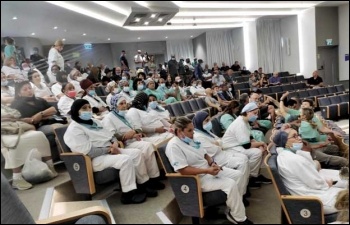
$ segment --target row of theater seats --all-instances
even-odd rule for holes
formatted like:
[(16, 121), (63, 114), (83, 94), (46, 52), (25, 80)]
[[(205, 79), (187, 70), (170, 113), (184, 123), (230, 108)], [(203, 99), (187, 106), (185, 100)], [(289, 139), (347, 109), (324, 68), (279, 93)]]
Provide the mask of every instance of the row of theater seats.
[(343, 94), (339, 94), (337, 95), (320, 98), (318, 98), (318, 105), (319, 105), (322, 117), (323, 117), (328, 120), (336, 120), (344, 118), (349, 118), (349, 93), (345, 93)]
[(208, 112), (212, 116), (214, 112), (210, 106), (209, 108), (205, 102), (204, 98), (195, 98), (197, 99), (193, 99), (186, 101), (178, 102), (167, 105), (165, 107), (169, 112), (171, 117), (186, 116), (191, 119), (193, 118), (195, 113), (198, 111), (204, 110)]
[[(281, 83), (289, 83), (293, 82), (304, 81), (304, 76), (302, 75), (297, 75), (299, 76), (293, 75), (289, 75), (281, 77)], [(249, 77), (251, 76), (241, 76), (237, 77), (234, 77), (234, 80), (237, 81), (237, 84), (242, 83), (247, 83), (249, 81)], [(266, 74), (268, 80), (272, 75), (273, 74), (271, 74)]]

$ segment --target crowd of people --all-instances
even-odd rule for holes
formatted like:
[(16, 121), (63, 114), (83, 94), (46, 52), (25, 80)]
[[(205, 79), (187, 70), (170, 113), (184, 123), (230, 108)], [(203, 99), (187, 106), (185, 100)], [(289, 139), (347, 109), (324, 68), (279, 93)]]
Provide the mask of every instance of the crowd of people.
[[(270, 96), (264, 96), (258, 89), (269, 85), (279, 85), (281, 82), (277, 72), (268, 79), (261, 67), (249, 75), (250, 93), (237, 96), (234, 89), (235, 77), (250, 73), (236, 61), (230, 68), (223, 62), (221, 68), (215, 63), (212, 69), (200, 59), (191, 62), (189, 58), (180, 58), (178, 63), (174, 54), (167, 63), (156, 66), (153, 57), (139, 50), (134, 58), (135, 68), (130, 68), (126, 56), (126, 51), (121, 51), (120, 66), (110, 69), (103, 64), (97, 67), (90, 64), (84, 69), (78, 60), (73, 68), (68, 69), (61, 54), (65, 44), (60, 40), (56, 41), (48, 53), (48, 71), (44, 73), (28, 60), (19, 66), (10, 39), (6, 39), (4, 65), (1, 70), (1, 121), (21, 121), (33, 125), (36, 129), (22, 135), (16, 148), (6, 148), (3, 142), (8, 144), (14, 141), (14, 135), (2, 135), (2, 153), (6, 159), (5, 168), (13, 171), (13, 187), (23, 191), (33, 186), (21, 176), (21, 169), (29, 150), (34, 147), (39, 149), (53, 174), (57, 176), (53, 164), (53, 160), (58, 152), (53, 129), (58, 126), (63, 126), (58, 119), (52, 120), (58, 115), (68, 118), (68, 127), (63, 139), (72, 152), (79, 152), (92, 158), (92, 167), (95, 172), (104, 170), (111, 167), (120, 170), (120, 181), (122, 189), (121, 201), (125, 204), (136, 204), (144, 202), (149, 197), (156, 197), (165, 186), (160, 180), (160, 173), (155, 156), (155, 145), (168, 141), (166, 153), (175, 171), (185, 175), (199, 175), (203, 192), (222, 190), (227, 194), (227, 219), (235, 224), (253, 224), (246, 216), (245, 209), (249, 204), (250, 189), (260, 188), (262, 184), (271, 184), (272, 180), (263, 176), (260, 170), (263, 159), (268, 150), (267, 134), (272, 128), (278, 117), (285, 122), (280, 131), (273, 133), (273, 143), (283, 149), (278, 156), (278, 162), (282, 176), (288, 190), (295, 195), (312, 195), (320, 197), (324, 204), (325, 212), (335, 212), (341, 204), (335, 205), (336, 196), (345, 189), (333, 187), (333, 181), (319, 175), (313, 160), (318, 160), (322, 168), (338, 169), (348, 165), (348, 159), (344, 158), (337, 145), (333, 145), (332, 138), (341, 134), (324, 126), (314, 112), (314, 104), (311, 100), (288, 99), (288, 92), (284, 93), (279, 102)], [(166, 106), (177, 102), (186, 101), (195, 98), (204, 98), (207, 106), (213, 108), (211, 115), (203, 111), (197, 112), (191, 121), (186, 117), (171, 118)], [(216, 113), (225, 134), (220, 138), (214, 134), (211, 119)], [(316, 70), (307, 83), (312, 88), (324, 85)], [(303, 174), (295, 174), (296, 165), (303, 169)], [(307, 156), (298, 154), (305, 149)]]

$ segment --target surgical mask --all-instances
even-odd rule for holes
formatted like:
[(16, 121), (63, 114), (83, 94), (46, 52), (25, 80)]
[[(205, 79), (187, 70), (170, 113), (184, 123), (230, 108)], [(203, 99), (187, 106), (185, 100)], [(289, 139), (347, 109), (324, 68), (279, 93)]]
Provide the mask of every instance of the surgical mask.
[(158, 105), (157, 101), (153, 101), (149, 103), (149, 107), (152, 109), (156, 109)]
[(143, 85), (138, 85), (137, 88), (138, 91), (140, 91), (144, 89), (144, 85), (142, 84)]
[(301, 150), (303, 146), (303, 143), (293, 143), (292, 146), (292, 150), (298, 151), (296, 150)]
[(68, 91), (67, 96), (71, 98), (75, 98), (77, 93), (75, 92), (77, 91)]
[(123, 87), (123, 91), (125, 92), (129, 92), (130, 88), (128, 86), (124, 86), (126, 87)]
[(210, 120), (209, 122), (204, 125), (203, 124), (203, 129), (209, 132), (212, 130), (212, 123)]
[(8, 80), (1, 82), (1, 86), (8, 86)]
[(232, 88), (227, 89), (229, 90), (230, 93), (232, 90)]
[(120, 110), (116, 113), (119, 115), (123, 117), (125, 117), (126, 111), (127, 110)]
[(113, 92), (114, 94), (118, 94), (121, 90), (118, 88), (114, 88)]
[(201, 88), (203, 86), (199, 84), (198, 87), (199, 88)]
[(155, 82), (158, 82), (160, 80), (158, 79), (154, 79)]
[(165, 83), (161, 83), (163, 84), (160, 84), (160, 87), (165, 87)]
[(127, 80), (127, 77), (124, 77), (123, 75), (122, 80)]
[(193, 87), (197, 87), (196, 86), (195, 82), (194, 84), (192, 84)]
[(89, 90), (88, 94), (91, 96), (95, 96), (96, 94), (95, 90)]
[(182, 140), (182, 141), (188, 144), (190, 144), (192, 141), (192, 139), (186, 136), (180, 139)]
[(248, 118), (249, 123), (250, 122), (255, 122), (257, 120), (258, 116), (254, 115)]
[(92, 112), (90, 111), (83, 111), (82, 113), (81, 111), (79, 118), (83, 120), (87, 120), (86, 121), (91, 119), (92, 117)]

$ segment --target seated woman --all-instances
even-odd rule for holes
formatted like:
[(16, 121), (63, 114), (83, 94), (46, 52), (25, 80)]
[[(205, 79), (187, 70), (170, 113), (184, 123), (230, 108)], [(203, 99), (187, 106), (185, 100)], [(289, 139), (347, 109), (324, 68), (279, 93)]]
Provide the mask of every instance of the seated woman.
[[(146, 199), (146, 193), (148, 197), (156, 197), (157, 193), (151, 186), (144, 157), (139, 149), (121, 149), (113, 133), (103, 127), (100, 121), (92, 119), (92, 109), (88, 101), (84, 99), (78, 99), (72, 104), (71, 113), (72, 121), (68, 127), (64, 135), (64, 141), (71, 150), (73, 152), (79, 152), (92, 158), (92, 167), (95, 172), (104, 170), (111, 167), (121, 170), (119, 174), (122, 191), (121, 202), (124, 204), (136, 204), (144, 202)], [(135, 190), (137, 189), (136, 181), (139, 185), (139, 190)]]
[(4, 63), (1, 69), (1, 73), (2, 71), (6, 76), (9, 83), (9, 86), (14, 86), (15, 81), (20, 81), (26, 79), (22, 74), (21, 70), (20, 69), (17, 65), (15, 57), (11, 57), (13, 56), (6, 58), (5, 57)]
[(53, 126), (57, 126), (62, 124), (52, 124), (52, 120), (50, 118), (57, 113), (55, 107), (50, 105), (45, 99), (35, 97), (32, 87), (29, 81), (23, 81), (19, 83), (16, 83), (15, 90), (15, 101), (11, 103), (11, 108), (17, 109), (21, 114), (21, 118), (26, 122), (34, 125), (38, 131), (42, 131), (50, 142), (51, 153), (55, 161), (58, 157), (58, 151), (56, 142), (55, 138), (55, 134), (53, 130)]
[(226, 204), (228, 208), (226, 216), (229, 221), (235, 224), (254, 224), (246, 217), (245, 208), (242, 199), (243, 192), (241, 193), (235, 180), (236, 178), (236, 174), (231, 172), (234, 171), (226, 167), (222, 167), (216, 164), (214, 160), (207, 154), (205, 149), (202, 147), (201, 143), (193, 140), (194, 128), (192, 121), (185, 117), (177, 117), (174, 123), (176, 136), (171, 139), (167, 145), (166, 150), (166, 155), (175, 171), (184, 175), (199, 175), (201, 184), (202, 192), (208, 192), (216, 190), (221, 190), (227, 194)]
[[(50, 146), (49, 142), (43, 133), (39, 131), (35, 131), (35, 127), (33, 125), (33, 130), (25, 131), (27, 132), (22, 133), (17, 144), (15, 144), (18, 138), (18, 134), (11, 135), (9, 134), (1, 134), (1, 141), (2, 139), (1, 150), (2, 154), (5, 160), (5, 169), (12, 169), (13, 174), (13, 178), (12, 187), (19, 190), (24, 190), (28, 189), (33, 186), (23, 178), (21, 172), (26, 159), (30, 151), (34, 148), (38, 149), (42, 156), (42, 160), (47, 164), (52, 173), (52, 177), (58, 176), (57, 172), (55, 171), (50, 151)], [(21, 121), (25, 122), (25, 119), (21, 119), (20, 120), (21, 116), (20, 112), (5, 105), (1, 104), (1, 122), (10, 121)]]
[(56, 83), (51, 86), (51, 90), (55, 97), (56, 97), (57, 101), (64, 95), (61, 90), (62, 90), (62, 84), (68, 82), (67, 78), (67, 74), (63, 71), (59, 71), (56, 76)]
[(313, 123), (314, 114), (313, 110), (309, 108), (303, 108), (301, 112), (301, 123), (299, 129), (299, 134), (301, 135), (302, 139), (310, 143), (311, 148), (315, 150), (312, 153), (314, 158), (326, 166), (331, 166), (340, 167), (347, 166), (349, 163), (347, 159), (339, 156), (340, 152), (339, 151), (339, 147), (336, 145), (330, 143), (327, 135), (321, 135), (318, 131), (320, 125), (314, 122)]
[[(222, 116), (220, 118), (220, 124), (223, 130), (226, 131), (230, 125), (237, 117), (236, 115), (239, 110), (239, 102), (234, 100), (234, 101), (231, 102), (223, 112)], [(261, 142), (266, 142), (265, 136), (262, 131), (258, 130), (254, 130), (250, 129), (250, 133), (255, 140)]]
[(47, 87), (45, 83), (41, 82), (41, 77), (39, 73), (37, 71), (33, 70), (28, 72), (28, 78), (32, 85), (35, 97), (42, 98), (49, 102), (55, 102), (57, 101), (50, 89)]
[(68, 82), (72, 83), (74, 86), (76, 93), (77, 91), (77, 96), (80, 97), (83, 95), (84, 91), (81, 87), (80, 84), (80, 82), (83, 78), (80, 72), (80, 71), (75, 68), (73, 68), (69, 74), (68, 79), (67, 77)]
[(1, 103), (5, 104), (9, 104), (14, 101), (15, 91), (14, 87), (9, 86), (9, 81), (8, 83), (7, 76), (4, 74), (6, 73), (1, 72)]
[(109, 111), (109, 108), (105, 102), (98, 96), (97, 95), (95, 91), (95, 86), (93, 82), (88, 79), (87, 79), (80, 81), (81, 88), (85, 91), (83, 95), (83, 99), (87, 100), (90, 104), (92, 108), (94, 114), (97, 114), (98, 116), (102, 116), (106, 115)]
[[(152, 94), (156, 96), (158, 100), (159, 101), (164, 104), (170, 104), (178, 101), (173, 97), (172, 97), (168, 89), (165, 85), (164, 80), (161, 78), (159, 82), (159, 86), (157, 90), (155, 88), (155, 82), (151, 79), (146, 80), (147, 89), (144, 92), (148, 95)], [(167, 89), (168, 91), (166, 91)], [(163, 91), (160, 91), (161, 90)]]
[(337, 220), (336, 222), (333, 222), (333, 224), (349, 224), (349, 186), (347, 189), (342, 191), (338, 193), (336, 200), (335, 207), (338, 211), (338, 215)]
[(143, 80), (139, 78), (136, 78), (133, 83), (133, 89), (135, 92), (134, 91), (135, 95), (135, 96), (140, 92), (145, 90), (145, 84)]
[(268, 87), (269, 85), (269, 80), (268, 80), (266, 75), (264, 74), (262, 74), (260, 80), (260, 87)]
[(58, 102), (58, 108), (60, 115), (65, 116), (69, 116), (70, 114), (71, 107), (73, 103), (76, 99), (77, 91), (76, 93), (75, 88), (73, 84), (71, 83), (64, 83), (62, 86), (62, 93), (64, 93), (64, 97), (63, 95)]
[(109, 93), (106, 98), (106, 103), (110, 109), (112, 108), (111, 104), (111, 100), (114, 95), (115, 97), (115, 95), (120, 93), (121, 89), (119, 87), (118, 82), (112, 81), (107, 84), (105, 89), (107, 93)]
[(148, 138), (152, 138), (152, 144), (156, 145), (172, 137), (174, 135), (166, 131), (167, 129), (166, 124), (163, 124), (161, 120), (159, 120), (158, 116), (153, 116), (147, 112), (148, 102), (148, 96), (145, 92), (141, 92), (136, 95), (132, 103), (131, 107), (126, 114), (125, 117), (130, 124), (133, 128), (135, 130), (139, 133), (144, 133)]
[(132, 101), (133, 100), (135, 95), (134, 96), (134, 92), (130, 87), (130, 83), (126, 80), (124, 79), (119, 81), (119, 85), (121, 90), (119, 94), (126, 98), (127, 103), (130, 105)]
[[(212, 125), (209, 114), (203, 111), (198, 111), (195, 115), (193, 119), (194, 131), (194, 140), (200, 142), (202, 147), (206, 152), (218, 165), (227, 167), (232, 169), (232, 173), (237, 173), (235, 180), (239, 189), (240, 193), (244, 195), (246, 191), (249, 178), (249, 172), (248, 157), (240, 155), (236, 156), (233, 151), (223, 151), (220, 138), (215, 135), (211, 132)], [(247, 204), (247, 202), (244, 198), (244, 203)]]
[(157, 179), (160, 175), (154, 151), (155, 150), (152, 141), (153, 140), (146, 137), (143, 138), (142, 134), (137, 132), (132, 128), (130, 124), (125, 118), (125, 113), (127, 109), (127, 104), (125, 98), (118, 94), (113, 96), (111, 101), (112, 107), (112, 111), (107, 114), (102, 121), (103, 127), (108, 130), (116, 136), (118, 140), (123, 142), (126, 149), (135, 148), (141, 150), (144, 158), (147, 169), (147, 173), (150, 178), (151, 184), (152, 182), (156, 190), (160, 190), (165, 188), (164, 184), (157, 181)]
[[(310, 153), (313, 150), (305, 143), (303, 143), (301, 138), (295, 130), (291, 129), (287, 131), (279, 131), (273, 135), (273, 141), (277, 146), (282, 147), (277, 157), (277, 162), (279, 170), (279, 174), (281, 175), (283, 182), (287, 189), (292, 195), (305, 196), (314, 196), (319, 197), (323, 204), (325, 214), (335, 213), (337, 211), (334, 206), (338, 193), (343, 190), (342, 188), (334, 187), (331, 180), (321, 175), (316, 166)], [(297, 171), (303, 171), (301, 172), (295, 172)]]
[(172, 125), (168, 122), (170, 122), (170, 115), (169, 111), (165, 109), (161, 106), (158, 103), (157, 98), (155, 95), (151, 94), (147, 97), (149, 98), (148, 104), (148, 108), (147, 110), (150, 115), (157, 117), (161, 120), (163, 124), (169, 124), (165, 127), (169, 127)]

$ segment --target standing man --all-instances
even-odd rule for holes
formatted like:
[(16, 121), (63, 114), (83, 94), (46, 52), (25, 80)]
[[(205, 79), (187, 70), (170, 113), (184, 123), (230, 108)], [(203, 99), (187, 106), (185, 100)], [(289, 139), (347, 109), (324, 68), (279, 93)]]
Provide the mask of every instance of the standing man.
[(185, 69), (184, 61), (183, 57), (181, 57), (179, 62), (179, 66), (178, 73), (182, 80), (185, 80), (186, 77), (185, 76), (186, 72)]
[(129, 70), (129, 67), (128, 62), (126, 58), (126, 54), (125, 50), (122, 50), (120, 58), (121, 68), (124, 70)]
[(177, 61), (176, 60), (175, 55), (171, 55), (171, 58), (168, 63), (168, 72), (171, 76), (173, 82), (174, 81), (176, 76), (178, 76), (178, 72), (179, 66)]
[(134, 56), (134, 60), (136, 69), (137, 71), (138, 69), (143, 67), (143, 58), (141, 54), (141, 50), (138, 50), (137, 53), (138, 54)]
[(202, 81), (204, 80), (203, 75), (203, 71), (202, 64), (203, 66), (203, 61), (204, 60), (200, 59), (199, 58), (198, 63), (195, 68), (195, 72), (194, 73), (196, 80), (202, 80)]

